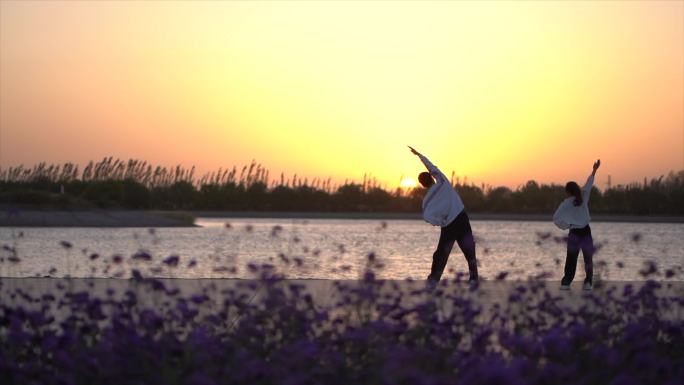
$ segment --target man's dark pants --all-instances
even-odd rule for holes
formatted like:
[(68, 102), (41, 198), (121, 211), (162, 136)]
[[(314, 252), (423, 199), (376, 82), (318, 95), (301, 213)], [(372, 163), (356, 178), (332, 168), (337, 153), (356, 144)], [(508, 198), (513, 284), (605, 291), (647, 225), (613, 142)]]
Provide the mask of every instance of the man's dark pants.
[(428, 277), (428, 281), (435, 282), (439, 281), (444, 270), (450, 253), (455, 242), (456, 242), (463, 253), (468, 264), (469, 272), (471, 281), (478, 279), (477, 265), (475, 243), (468, 216), (464, 209), (451, 223), (446, 226), (442, 227), (437, 248), (433, 255), (433, 261), (430, 275)]

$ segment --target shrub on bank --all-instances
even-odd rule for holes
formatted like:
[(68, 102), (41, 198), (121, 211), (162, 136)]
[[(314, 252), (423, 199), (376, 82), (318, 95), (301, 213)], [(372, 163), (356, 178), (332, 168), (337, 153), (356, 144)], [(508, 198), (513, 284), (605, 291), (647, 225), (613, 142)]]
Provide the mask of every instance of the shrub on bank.
[[(270, 179), (268, 170), (255, 162), (241, 169), (220, 169), (198, 178), (194, 177), (194, 167), (189, 169), (178, 166), (170, 168), (155, 166), (136, 160), (123, 161), (106, 158), (99, 162), (91, 162), (81, 171), (74, 164), (56, 165), (39, 164), (32, 168), (14, 167), (0, 170), (0, 198), (8, 203), (44, 205), (51, 202), (43, 195), (37, 195), (33, 192), (60, 194), (62, 189), (71, 200), (84, 200), (99, 207), (136, 209), (147, 208), (169, 210), (330, 211), (374, 212), (418, 212), (425, 190), (419, 187), (414, 189), (388, 188), (379, 185), (375, 178), (365, 175), (362, 182), (346, 181), (342, 184), (333, 184), (330, 179), (305, 179), (281, 175), (279, 180)], [(603, 192), (593, 187), (591, 194), (591, 205), (593, 213), (652, 215), (684, 215), (684, 170), (661, 177), (627, 185), (608, 186)], [(456, 178), (454, 182), (466, 206), (473, 212), (512, 213), (551, 213), (565, 196), (563, 185), (540, 184), (532, 180), (514, 188), (469, 184)]]

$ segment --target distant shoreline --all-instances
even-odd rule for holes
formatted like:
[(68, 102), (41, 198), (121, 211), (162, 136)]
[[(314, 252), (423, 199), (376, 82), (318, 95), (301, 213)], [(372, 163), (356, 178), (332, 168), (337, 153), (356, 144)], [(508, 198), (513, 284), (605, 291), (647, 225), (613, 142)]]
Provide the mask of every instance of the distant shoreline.
[(112, 210), (76, 210), (72, 211), (62, 210), (5, 210), (0, 213), (0, 227), (122, 227), (195, 227), (193, 216), (187, 212), (128, 210), (124, 211)]
[[(374, 212), (288, 212), (266, 211), (262, 212), (256, 211), (220, 211), (194, 211), (190, 212), (196, 217), (215, 218), (248, 218), (307, 219), (357, 219), (380, 220), (422, 220), (422, 215), (418, 213), (396, 213)], [(684, 223), (684, 216), (653, 216), (592, 214), (592, 222), (623, 222), (646, 223)], [(491, 213), (468, 213), (471, 220), (522, 221), (552, 221), (552, 214), (525, 214)]]
[[(196, 227), (195, 218), (200, 218), (281, 219), (337, 219), (360, 220), (422, 220), (421, 213), (353, 212), (293, 212), (271, 211), (193, 211), (189, 212), (175, 211), (117, 210), (80, 210), (76, 211), (56, 210), (20, 210), (12, 212), (5, 210), (0, 215), (0, 227)], [(591, 219), (595, 222), (669, 223), (684, 223), (684, 216), (658, 216), (612, 215), (594, 214)], [(469, 213), (470, 219), (480, 221), (551, 221), (551, 214)]]

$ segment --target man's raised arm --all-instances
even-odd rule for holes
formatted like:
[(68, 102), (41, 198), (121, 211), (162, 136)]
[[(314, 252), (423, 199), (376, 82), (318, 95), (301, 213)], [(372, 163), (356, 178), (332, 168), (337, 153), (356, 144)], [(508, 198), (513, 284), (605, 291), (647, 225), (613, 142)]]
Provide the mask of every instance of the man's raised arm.
[(433, 164), (431, 163), (429, 159), (420, 153), (410, 146), (408, 146), (412, 153), (418, 156), (421, 161), (425, 166), (432, 176), (439, 180), (448, 182), (449, 181), (445, 175)]

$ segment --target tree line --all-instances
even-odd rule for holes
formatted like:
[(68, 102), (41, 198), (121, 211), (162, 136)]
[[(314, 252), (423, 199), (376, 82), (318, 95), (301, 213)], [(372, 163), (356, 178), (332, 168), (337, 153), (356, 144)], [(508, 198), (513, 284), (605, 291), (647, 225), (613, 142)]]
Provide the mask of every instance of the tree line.
[[(388, 189), (381, 187), (373, 177), (366, 175), (360, 183), (352, 181), (336, 184), (330, 179), (287, 177), (283, 174), (273, 179), (264, 167), (255, 162), (241, 168), (222, 169), (197, 177), (194, 168), (155, 166), (143, 161), (106, 158), (98, 162), (91, 162), (81, 169), (76, 164), (50, 165), (42, 163), (29, 168), (21, 166), (0, 169), (0, 204), (69, 208), (265, 211), (393, 212), (419, 212), (425, 189), (419, 187), (411, 189)], [(652, 215), (684, 215), (684, 170), (639, 183), (615, 186), (602, 191), (595, 187), (591, 190), (590, 205), (593, 213)], [(532, 180), (514, 189), (463, 183), (457, 180), (454, 184), (469, 211), (484, 213), (552, 213), (565, 196), (564, 186), (555, 184), (540, 184)]]

